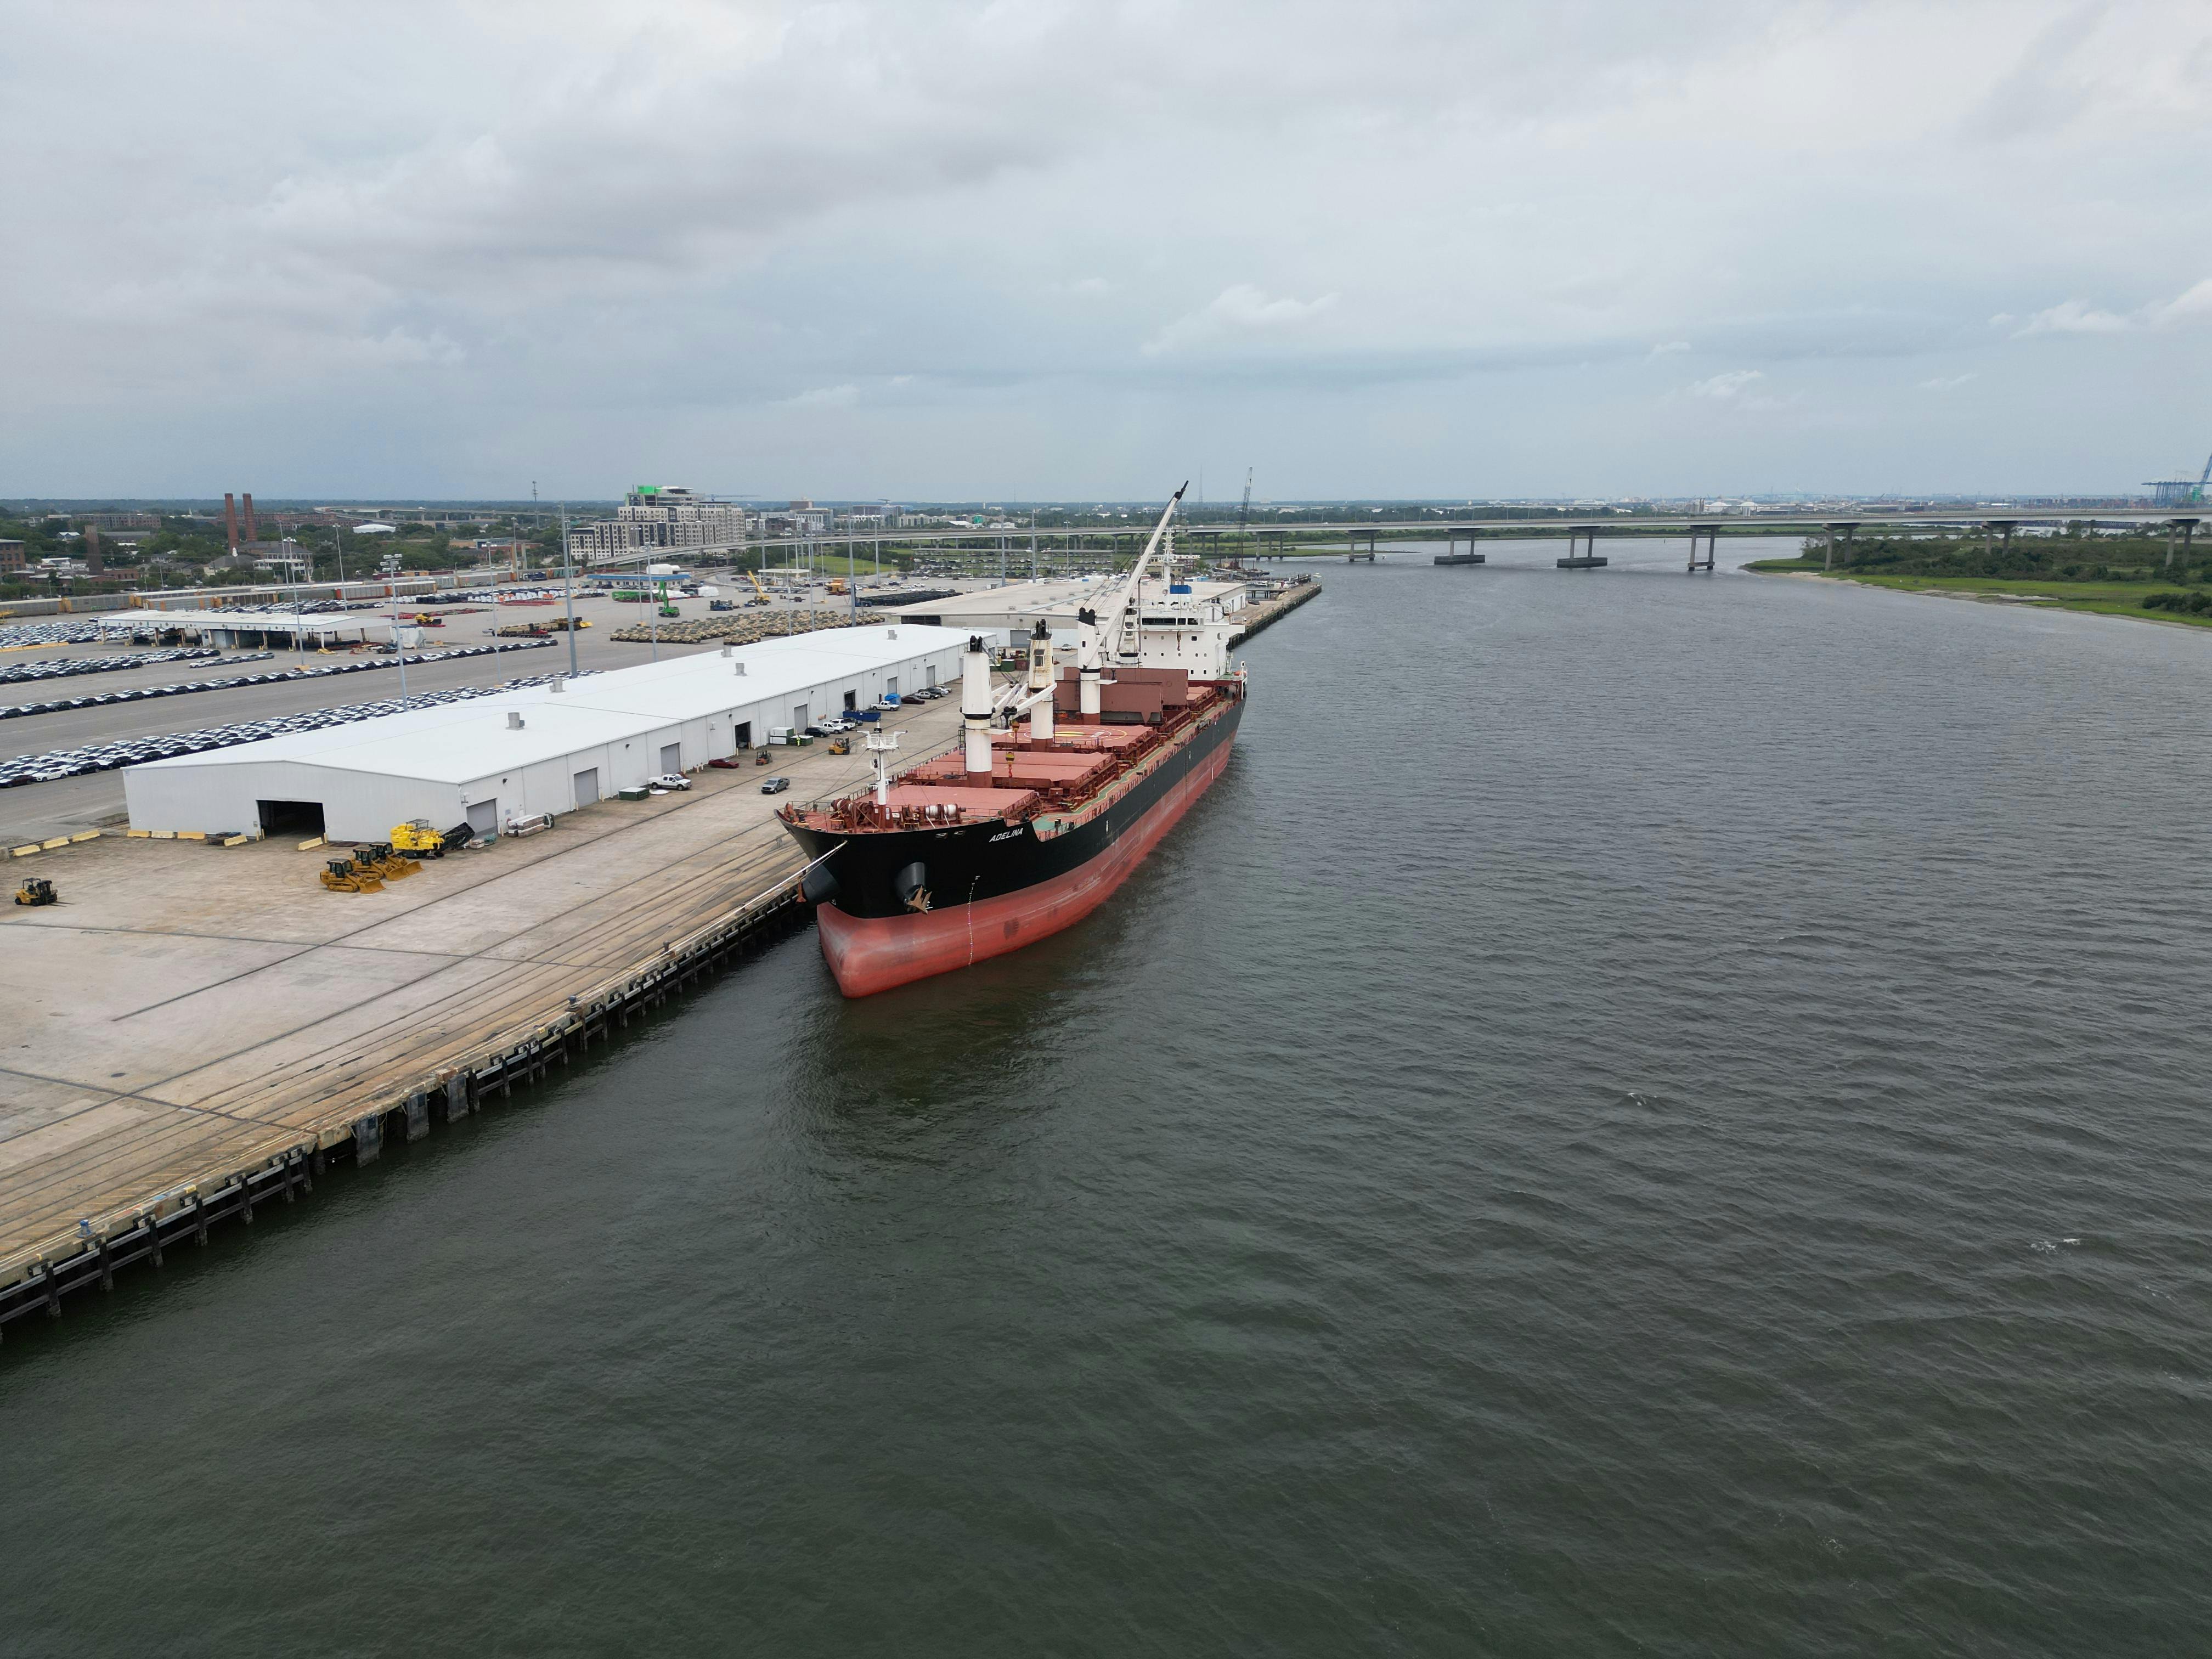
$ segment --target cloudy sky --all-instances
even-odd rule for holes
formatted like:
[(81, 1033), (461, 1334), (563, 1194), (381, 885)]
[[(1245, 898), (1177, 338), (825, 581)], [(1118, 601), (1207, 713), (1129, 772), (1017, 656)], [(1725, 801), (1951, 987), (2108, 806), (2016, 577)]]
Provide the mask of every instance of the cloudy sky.
[(647, 480), (770, 497), (1153, 497), (1202, 469), (1208, 496), (1306, 497), (1885, 490), (2115, 490), (2204, 461), (2212, 427), (2212, 6), (2181, 3), (1553, 0), (1544, 6), (1426, 0), (766, 3), (766, 0), (384, 3), (0, 0), (0, 493), (359, 496), (603, 496)]

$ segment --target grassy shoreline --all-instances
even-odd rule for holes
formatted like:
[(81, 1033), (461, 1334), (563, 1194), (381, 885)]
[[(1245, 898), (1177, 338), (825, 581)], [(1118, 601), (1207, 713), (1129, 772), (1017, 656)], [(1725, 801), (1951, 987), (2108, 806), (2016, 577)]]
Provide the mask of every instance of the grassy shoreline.
[(2212, 627), (2212, 612), (2195, 614), (2142, 608), (2142, 599), (2154, 593), (2203, 592), (2172, 582), (2075, 580), (2033, 577), (1964, 577), (1880, 574), (1823, 569), (1819, 558), (1755, 560), (1742, 568), (1759, 574), (1808, 574), (1900, 592), (1948, 595), (1992, 603), (2024, 603), (2039, 609), (2063, 610), (2197, 628)]

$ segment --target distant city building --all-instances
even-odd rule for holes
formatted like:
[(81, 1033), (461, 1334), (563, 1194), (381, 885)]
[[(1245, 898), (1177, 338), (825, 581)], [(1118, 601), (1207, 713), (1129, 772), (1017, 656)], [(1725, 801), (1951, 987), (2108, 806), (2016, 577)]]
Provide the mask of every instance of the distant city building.
[(684, 487), (635, 486), (612, 518), (572, 527), (568, 535), (572, 556), (582, 562), (641, 550), (739, 545), (747, 538), (747, 513), (741, 505), (697, 495)]
[(0, 570), (21, 570), (25, 562), (25, 544), (20, 539), (0, 538)]

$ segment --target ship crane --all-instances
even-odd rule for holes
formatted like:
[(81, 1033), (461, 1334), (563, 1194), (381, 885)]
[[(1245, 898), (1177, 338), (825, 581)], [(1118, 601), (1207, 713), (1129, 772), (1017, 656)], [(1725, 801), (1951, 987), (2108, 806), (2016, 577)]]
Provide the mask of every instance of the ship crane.
[[(1101, 668), (1105, 639), (1112, 637), (1116, 664), (1133, 666), (1142, 660), (1142, 583), (1188, 485), (1188, 481), (1173, 494), (1130, 574), (1104, 591), (1097, 606), (1079, 609), (1079, 708), (1083, 716), (1095, 718), (1101, 711)], [(1048, 741), (1054, 732), (1052, 702), (1057, 672), (1054, 664), (1048, 629), (1041, 619), (1029, 641), (1029, 671), (1024, 681), (1001, 688), (988, 699), (988, 719), (1003, 728), (1026, 713), (1031, 716), (1033, 737)], [(970, 770), (987, 769), (971, 763)]]
[[(1054, 706), (1057, 673), (1048, 625), (1039, 618), (1028, 641), (1028, 670), (1024, 680), (995, 689), (990, 688), (988, 659), (979, 638), (972, 639), (963, 665), (963, 720), (967, 727), (966, 769), (972, 774), (989, 771), (988, 730), (1006, 730), (1024, 714), (1030, 717), (1032, 738), (1049, 742), (1054, 732)], [(1188, 487), (1188, 480), (1170, 499), (1129, 574), (1106, 590), (1097, 608), (1079, 609), (1079, 707), (1082, 715), (1094, 720), (1101, 711), (1101, 672), (1103, 641), (1112, 635), (1116, 665), (1133, 667), (1142, 660), (1142, 586), (1145, 576)]]
[(1148, 568), (1188, 486), (1188, 481), (1173, 495), (1128, 576), (1103, 595), (1104, 602), (1097, 609), (1104, 618), (1104, 627), (1114, 638), (1114, 654), (1118, 663), (1133, 666), (1141, 660), (1141, 618), (1142, 584)]
[(1032, 739), (1047, 743), (1054, 737), (1054, 705), (1057, 678), (1050, 629), (1045, 620), (1038, 618), (1029, 641), (1026, 681), (1001, 688), (994, 699), (994, 716), (1008, 728), (1025, 713), (1030, 717)]

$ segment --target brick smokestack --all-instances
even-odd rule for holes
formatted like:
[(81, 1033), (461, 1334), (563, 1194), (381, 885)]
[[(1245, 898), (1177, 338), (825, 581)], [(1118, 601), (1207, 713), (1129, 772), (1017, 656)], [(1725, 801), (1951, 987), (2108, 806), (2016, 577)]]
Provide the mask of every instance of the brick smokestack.
[(94, 574), (100, 574), (104, 569), (100, 544), (100, 532), (96, 526), (88, 523), (83, 533), (86, 560), (88, 572)]
[(224, 498), (224, 514), (230, 554), (234, 556), (238, 550), (238, 526), (234, 493), (226, 492)]
[(252, 495), (249, 491), (243, 495), (243, 514), (245, 524), (246, 539), (249, 544), (257, 544), (258, 540), (256, 516)]

